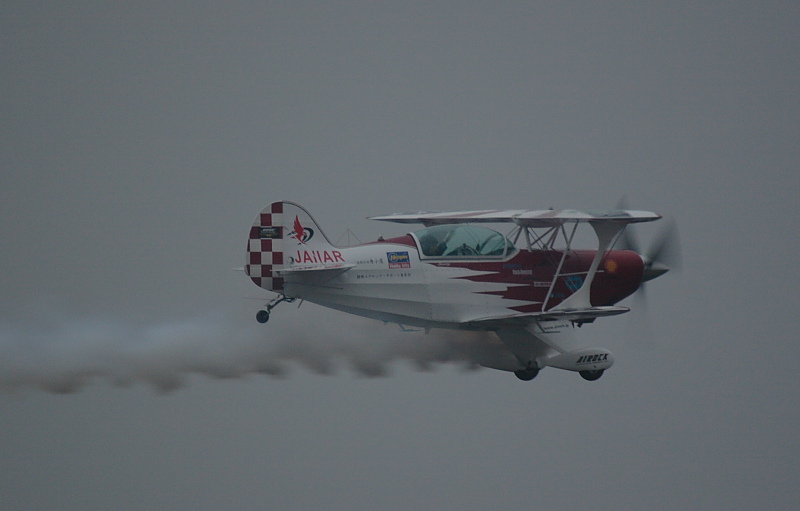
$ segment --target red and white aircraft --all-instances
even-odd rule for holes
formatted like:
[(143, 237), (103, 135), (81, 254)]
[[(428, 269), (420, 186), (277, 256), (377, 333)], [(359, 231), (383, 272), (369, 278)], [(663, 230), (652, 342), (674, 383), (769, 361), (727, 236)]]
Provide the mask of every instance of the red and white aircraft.
[[(622, 209), (606, 211), (551, 210), (492, 210), (388, 215), (371, 219), (407, 224), (423, 224), (424, 228), (402, 236), (345, 248), (334, 247), (308, 212), (296, 203), (280, 201), (267, 205), (256, 218), (249, 234), (245, 271), (256, 285), (279, 295), (257, 314), (257, 320), (265, 324), (277, 303), (299, 299), (368, 318), (410, 326), (495, 332), (506, 349), (488, 351), (480, 365), (514, 372), (519, 379), (532, 380), (544, 366), (578, 372), (585, 380), (596, 380), (615, 362), (608, 349), (580, 346), (572, 334), (574, 327), (630, 310), (614, 305), (635, 292), (643, 283), (669, 271), (654, 255), (647, 256), (630, 249), (623, 232), (628, 224), (658, 220), (660, 214)], [(571, 247), (580, 224), (590, 224), (599, 242), (596, 250), (576, 250)], [(480, 224), (509, 224), (513, 227), (507, 236)]]

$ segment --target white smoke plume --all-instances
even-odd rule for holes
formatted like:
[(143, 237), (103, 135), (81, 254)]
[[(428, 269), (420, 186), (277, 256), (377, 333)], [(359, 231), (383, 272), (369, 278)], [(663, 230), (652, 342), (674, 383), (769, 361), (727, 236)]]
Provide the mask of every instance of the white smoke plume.
[(347, 367), (359, 376), (382, 377), (391, 374), (391, 365), (398, 361), (408, 361), (419, 370), (428, 371), (443, 363), (455, 363), (468, 370), (476, 369), (483, 353), (498, 343), (492, 333), (433, 331), (429, 334), (420, 331), (404, 332), (397, 326), (347, 316), (330, 321), (323, 315), (320, 321), (297, 321), (297, 316), (258, 325), (253, 319), (247, 322), (234, 321), (222, 314), (150, 325), (136, 325), (120, 321), (83, 319), (54, 321), (46, 325), (21, 322), (0, 325), (0, 389), (7, 391), (30, 388), (59, 393), (76, 392), (91, 381), (99, 379), (120, 387), (142, 382), (152, 385), (158, 392), (168, 392), (180, 388), (192, 373), (215, 378), (241, 378), (252, 374), (283, 378), (297, 365), (320, 374), (334, 374), (341, 367)]

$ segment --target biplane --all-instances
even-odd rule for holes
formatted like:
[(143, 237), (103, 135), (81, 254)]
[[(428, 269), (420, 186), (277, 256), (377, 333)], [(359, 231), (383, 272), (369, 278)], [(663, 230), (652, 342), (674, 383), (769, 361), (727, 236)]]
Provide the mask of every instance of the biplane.
[[(504, 348), (478, 361), (483, 366), (513, 372), (520, 380), (532, 380), (545, 366), (577, 372), (587, 381), (597, 380), (615, 362), (612, 353), (605, 348), (581, 346), (574, 334), (575, 327), (630, 311), (616, 304), (637, 291), (643, 283), (666, 273), (669, 268), (654, 257), (637, 253), (623, 233), (628, 225), (659, 220), (657, 213), (624, 209), (601, 211), (557, 210), (491, 210), (401, 214), (370, 217), (374, 220), (405, 224), (420, 224), (421, 228), (403, 235), (349, 247), (334, 247), (307, 210), (294, 202), (280, 201), (267, 205), (256, 218), (249, 232), (245, 272), (257, 286), (277, 294), (255, 317), (261, 323), (268, 322), (272, 309), (280, 303), (301, 300), (364, 317), (411, 327), (495, 332)], [(591, 226), (598, 246), (590, 250), (573, 248), (579, 226)], [(511, 227), (506, 235), (488, 226), (495, 223)]]

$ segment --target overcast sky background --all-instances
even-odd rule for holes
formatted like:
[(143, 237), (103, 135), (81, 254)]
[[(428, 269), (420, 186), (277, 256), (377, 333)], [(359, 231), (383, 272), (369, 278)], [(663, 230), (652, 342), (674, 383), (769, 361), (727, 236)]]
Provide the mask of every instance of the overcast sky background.
[[(798, 265), (800, 89), (800, 8), (796, 3), (708, 2), (657, 3), (527, 2), (346, 3), (156, 2), (126, 6), (98, 2), (4, 2), (0, 8), (0, 268), (0, 509), (59, 509), (392, 509), (583, 508), (798, 509), (800, 502)], [(674, 216), (681, 231), (684, 268), (649, 284), (647, 307), (582, 328), (585, 344), (612, 349), (617, 361), (599, 382), (587, 383), (573, 373), (548, 369), (530, 383), (498, 370), (465, 370), (464, 363), (384, 363), (400, 356), (401, 346), (430, 340), (312, 306), (281, 305), (265, 327), (253, 320), (265, 294), (232, 268), (243, 265), (248, 227), (265, 203), (285, 198), (306, 206), (335, 241), (349, 228), (363, 240), (404, 233), (404, 227), (366, 221), (366, 216), (403, 211), (488, 208), (611, 208), (624, 193), (632, 207)], [(636, 226), (644, 245), (657, 234), (658, 224)], [(358, 368), (361, 358), (377, 363), (379, 371)]]

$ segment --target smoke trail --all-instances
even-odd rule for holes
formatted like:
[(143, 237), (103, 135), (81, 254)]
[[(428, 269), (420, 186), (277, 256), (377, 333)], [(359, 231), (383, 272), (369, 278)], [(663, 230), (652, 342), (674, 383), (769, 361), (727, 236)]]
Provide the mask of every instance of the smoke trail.
[(435, 331), (428, 335), (422, 332), (402, 332), (397, 326), (345, 316), (326, 318), (323, 311), (317, 311), (322, 317), (313, 323), (289, 310), (284, 318), (270, 321), (268, 325), (236, 321), (223, 314), (142, 326), (116, 321), (84, 319), (45, 324), (20, 323), (0, 325), (0, 390), (33, 388), (60, 393), (75, 392), (91, 381), (101, 379), (122, 387), (141, 382), (148, 383), (162, 393), (181, 388), (192, 373), (221, 379), (240, 378), (253, 374), (284, 378), (293, 366), (302, 366), (316, 373), (326, 375), (334, 374), (342, 364), (363, 377), (384, 377), (390, 375), (392, 363), (403, 360), (411, 362), (419, 371), (430, 371), (438, 364), (456, 363), (467, 369), (476, 369), (486, 350), (498, 349), (493, 334), (485, 333)]

